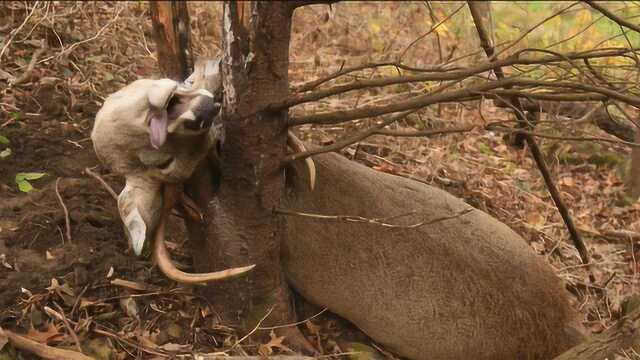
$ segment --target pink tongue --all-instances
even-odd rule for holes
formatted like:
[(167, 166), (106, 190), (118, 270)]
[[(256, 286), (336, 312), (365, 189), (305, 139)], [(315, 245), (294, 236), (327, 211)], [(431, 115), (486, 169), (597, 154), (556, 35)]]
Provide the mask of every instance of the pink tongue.
[(165, 142), (167, 137), (168, 121), (168, 116), (166, 110), (161, 110), (160, 112), (152, 115), (150, 122), (150, 140), (153, 147), (157, 149), (162, 146)]

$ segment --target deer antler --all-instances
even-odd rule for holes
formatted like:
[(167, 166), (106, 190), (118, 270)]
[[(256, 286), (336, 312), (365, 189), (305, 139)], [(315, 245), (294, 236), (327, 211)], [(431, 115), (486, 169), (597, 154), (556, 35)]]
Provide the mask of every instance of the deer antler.
[[(294, 151), (298, 152), (302, 152), (306, 151), (306, 149), (303, 142), (299, 139), (290, 131), (288, 131), (287, 138), (287, 143)], [(309, 156), (305, 161), (309, 174), (310, 190), (313, 191), (315, 186), (316, 172), (315, 164)]]
[(165, 184), (163, 191), (164, 203), (160, 221), (155, 233), (153, 248), (153, 256), (161, 272), (171, 279), (178, 282), (188, 284), (200, 284), (208, 282), (221, 280), (237, 276), (246, 273), (255, 267), (255, 265), (233, 268), (215, 272), (207, 273), (186, 273), (176, 268), (171, 259), (165, 245), (165, 225), (168, 219), (170, 212), (173, 208), (178, 200), (181, 191), (177, 185), (171, 184)]

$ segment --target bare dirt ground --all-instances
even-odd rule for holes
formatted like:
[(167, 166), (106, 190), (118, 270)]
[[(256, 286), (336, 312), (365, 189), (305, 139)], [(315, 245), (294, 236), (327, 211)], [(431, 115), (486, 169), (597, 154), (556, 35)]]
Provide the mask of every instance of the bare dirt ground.
[[(76, 348), (75, 334), (84, 352), (99, 359), (158, 358), (181, 352), (288, 353), (277, 337), (267, 344), (242, 344), (232, 330), (217, 322), (206, 302), (191, 289), (180, 287), (162, 277), (149, 261), (136, 258), (129, 252), (114, 200), (98, 181), (83, 171), (98, 165), (89, 137), (96, 111), (105, 95), (138, 77), (151, 76), (157, 71), (146, 4), (128, 3), (29, 3), (0, 3), (0, 18), (9, 20), (0, 30), (6, 40), (13, 30), (24, 24), (0, 61), (2, 72), (15, 76), (29, 75), (21, 84), (9, 86), (10, 78), (0, 73), (0, 135), (9, 138), (11, 155), (0, 159), (0, 327), (27, 333), (30, 338), (60, 347)], [(500, 135), (478, 129), (469, 133), (430, 139), (375, 138), (345, 150), (344, 154), (376, 169), (408, 177), (443, 188), (508, 224), (524, 237), (538, 254), (546, 257), (575, 296), (575, 304), (584, 316), (584, 324), (596, 334), (611, 325), (619, 315), (623, 300), (638, 290), (638, 239), (625, 235), (640, 232), (640, 204), (625, 197), (625, 167), (629, 151), (612, 145), (542, 142), (556, 181), (588, 243), (598, 283), (590, 286), (585, 271), (528, 152), (507, 147)], [(314, 6), (296, 15), (291, 58), (291, 81), (296, 84), (333, 72), (344, 62), (355, 64), (371, 60), (379, 53), (396, 52), (411, 42), (429, 16), (424, 9), (381, 4), (340, 4), (340, 12)], [(354, 351), (371, 351), (375, 344), (328, 312), (313, 318), (321, 309), (299, 302), (300, 319), (311, 318), (300, 326), (324, 355), (345, 356)], [(205, 56), (216, 54), (220, 36), (218, 7), (193, 3), (191, 11), (196, 53)], [(482, 124), (476, 105), (448, 105), (425, 115), (424, 128), (463, 123)], [(362, 96), (353, 95), (306, 106), (293, 111), (318, 111), (393, 99), (394, 94), (371, 91)], [(317, 143), (327, 143), (367, 124), (358, 124), (347, 127), (303, 128), (300, 136)], [(175, 218), (168, 234), (174, 258), (188, 266), (190, 257), (180, 244), (186, 239), (180, 222)], [(27, 194), (19, 191), (13, 178), (20, 172), (45, 172), (45, 177), (31, 182), (35, 189)], [(434, 51), (433, 43), (418, 46), (406, 55), (420, 67)], [(98, 167), (93, 169), (118, 193), (123, 181)], [(46, 307), (67, 315), (74, 332), (49, 317)], [(6, 347), (0, 353), (0, 360), (30, 358)], [(487, 105), (483, 116), (496, 119), (509, 118), (506, 113)], [(404, 25), (394, 29), (380, 22), (391, 14)], [(375, 27), (363, 26), (358, 14), (371, 14)], [(67, 209), (71, 239), (67, 239), (66, 215), (57, 193)], [(402, 127), (416, 127), (415, 123), (403, 123)], [(43, 44), (48, 47), (36, 55)]]

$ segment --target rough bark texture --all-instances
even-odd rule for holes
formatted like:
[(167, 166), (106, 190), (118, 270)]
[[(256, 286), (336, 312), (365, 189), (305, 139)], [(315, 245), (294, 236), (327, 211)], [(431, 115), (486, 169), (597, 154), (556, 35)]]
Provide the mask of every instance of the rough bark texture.
[(187, 2), (183, 1), (150, 1), (150, 9), (153, 26), (154, 38), (156, 43), (158, 55), (158, 62), (162, 73), (173, 80), (182, 81), (188, 76), (193, 66), (193, 61), (191, 51), (190, 26)]
[(288, 290), (280, 264), (280, 244), (282, 220), (271, 213), (283, 196), (284, 176), (281, 166), (286, 147), (286, 112), (256, 112), (274, 99), (285, 98), (288, 93), (288, 68), (291, 10), (285, 2), (246, 2), (242, 3), (224, 3), (224, 37), (223, 82), (225, 91), (223, 112), (225, 137), (220, 163), (222, 172), (219, 191), (212, 197), (210, 168), (202, 168), (195, 175), (188, 189), (191, 194), (207, 212), (205, 224), (188, 224), (190, 243), (193, 249), (195, 267), (199, 273), (239, 265), (257, 264), (256, 268), (246, 277), (215, 284), (205, 289), (206, 294), (224, 321), (246, 331), (250, 330), (270, 312), (262, 324), (281, 324), (293, 320)]
[(570, 307), (564, 287), (542, 258), (536, 256), (523, 239), (506, 226), (480, 210), (473, 209), (462, 201), (441, 190), (407, 179), (374, 171), (335, 154), (324, 154), (316, 157), (317, 178), (315, 191), (308, 190), (302, 164), (296, 164), (284, 206), (289, 210), (314, 214), (360, 216), (371, 219), (388, 219), (389, 223), (409, 225), (449, 216), (449, 218), (414, 228), (393, 228), (370, 223), (341, 221), (291, 215), (286, 216), (286, 235), (283, 245), (283, 265), (290, 283), (307, 299), (332, 311), (351, 321), (376, 341), (385, 345), (391, 350), (414, 360), (469, 359), (549, 359), (576, 344), (581, 340), (574, 310)]

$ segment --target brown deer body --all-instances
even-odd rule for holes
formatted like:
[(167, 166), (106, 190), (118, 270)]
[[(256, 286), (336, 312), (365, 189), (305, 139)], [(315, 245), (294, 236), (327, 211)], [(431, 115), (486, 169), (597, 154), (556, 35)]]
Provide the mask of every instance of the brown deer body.
[(542, 258), (535, 255), (522, 238), (504, 224), (443, 191), (415, 181), (378, 172), (334, 154), (324, 154), (314, 158), (317, 168), (316, 189), (309, 192), (302, 164), (296, 164), (291, 188), (283, 205), (287, 210), (308, 214), (358, 216), (407, 226), (395, 228), (373, 223), (330, 220), (298, 215), (287, 216), (283, 253), (284, 267), (290, 282), (305, 298), (348, 319), (374, 339), (399, 354), (415, 360), (462, 359), (549, 359), (579, 342), (574, 310), (570, 307), (564, 287)]

